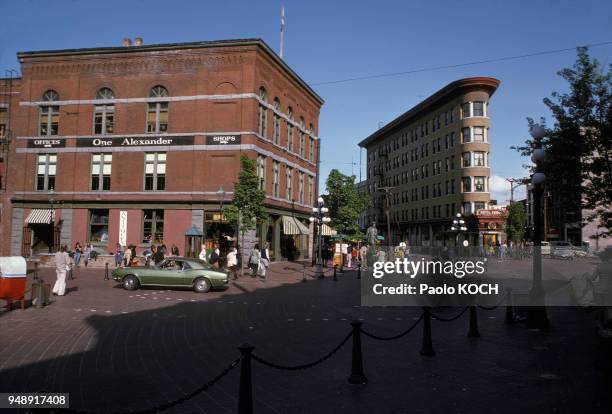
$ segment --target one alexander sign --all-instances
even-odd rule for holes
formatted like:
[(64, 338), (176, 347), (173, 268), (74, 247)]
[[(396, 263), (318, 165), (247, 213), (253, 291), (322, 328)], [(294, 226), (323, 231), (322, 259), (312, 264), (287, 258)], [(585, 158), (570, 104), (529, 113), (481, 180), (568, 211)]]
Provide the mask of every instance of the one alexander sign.
[(190, 145), (194, 144), (194, 136), (148, 136), (144, 137), (109, 137), (81, 138), (77, 139), (77, 147), (130, 147), (153, 146), (169, 146)]

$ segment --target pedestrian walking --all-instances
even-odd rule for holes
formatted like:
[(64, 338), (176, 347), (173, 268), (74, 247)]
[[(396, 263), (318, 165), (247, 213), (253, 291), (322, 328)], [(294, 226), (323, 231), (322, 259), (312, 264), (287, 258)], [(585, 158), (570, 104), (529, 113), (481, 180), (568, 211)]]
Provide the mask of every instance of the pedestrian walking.
[(267, 242), (262, 249), (260, 253), (261, 257), (260, 262), (261, 263), (260, 270), (260, 274), (266, 279), (267, 269), (268, 268), (270, 263), (269, 260), (269, 245)]
[(227, 258), (227, 266), (230, 272), (230, 274), (234, 280), (238, 279), (238, 256), (237, 258), (238, 253), (237, 249), (234, 247), (232, 247), (227, 255), (226, 260)]
[(215, 267), (218, 268), (220, 267), (220, 251), (217, 245), (214, 245), (213, 250), (211, 253), (210, 258), (210, 264)]
[(125, 249), (124, 254), (124, 266), (127, 267), (131, 267), (132, 251), (131, 246), (129, 246)]
[(82, 254), (83, 254), (83, 249), (80, 243), (78, 241), (75, 245), (74, 254), (74, 262), (76, 267), (79, 267)]
[(52, 292), (54, 295), (61, 296), (65, 296), (66, 284), (66, 274), (70, 269), (70, 265), (71, 261), (69, 256), (67, 252), (67, 248), (65, 245), (60, 247), (60, 251), (56, 253), (55, 257), (56, 273), (57, 279), (54, 285)]
[(123, 252), (122, 247), (118, 242), (116, 246), (116, 251), (114, 257), (115, 263), (115, 267), (121, 267), (123, 262)]
[(363, 244), (360, 249), (359, 252), (361, 264), (363, 269), (367, 269), (367, 257), (368, 249), (367, 245)]
[(199, 254), (199, 260), (200, 260), (207, 263), (207, 257), (206, 246), (203, 244), (202, 244), (200, 253)]
[(261, 257), (261, 254), (259, 248), (259, 244), (255, 244), (254, 248), (253, 248), (249, 257), (249, 266), (252, 272), (250, 277), (256, 277), (259, 269)]

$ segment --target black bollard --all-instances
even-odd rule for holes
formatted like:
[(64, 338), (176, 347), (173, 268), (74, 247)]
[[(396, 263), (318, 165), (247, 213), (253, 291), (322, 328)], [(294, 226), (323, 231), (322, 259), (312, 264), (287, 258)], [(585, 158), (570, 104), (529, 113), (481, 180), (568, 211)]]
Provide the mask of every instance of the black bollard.
[(245, 343), (238, 348), (241, 353), (241, 365), (240, 376), (239, 391), (238, 414), (253, 414), (252, 382), (251, 369), (251, 354), (254, 348), (251, 344)]
[(340, 269), (337, 271), (340, 273), (344, 273), (343, 268), (343, 261), (341, 261), (340, 265)]
[(108, 280), (110, 279), (109, 276), (108, 266), (108, 262), (106, 262), (105, 265), (105, 273), (104, 280)]
[(337, 265), (334, 265), (333, 277), (333, 281), (337, 281)]
[(363, 367), (360, 335), (361, 331), (360, 328), (363, 322), (356, 320), (351, 322), (352, 328), (353, 326), (352, 337), (353, 344), (352, 349), (352, 356), (351, 373), (348, 379), (348, 383), (353, 384), (367, 384), (367, 379), (364, 373)]
[(471, 305), (469, 311), (470, 311), (469, 320), (469, 328), (468, 335), (466, 335), (470, 338), (479, 338), (480, 336), (480, 332), (479, 334), (477, 315), (477, 309), (475, 305)]
[(430, 307), (423, 307), (424, 314), (423, 319), (423, 331), (422, 348), (420, 352), (421, 356), (434, 356), (435, 354), (432, 343), (431, 318)]
[(505, 318), (504, 322), (507, 324), (511, 324), (515, 322), (515, 317), (513, 305), (512, 300), (512, 290), (507, 288), (506, 293), (506, 311)]
[(361, 279), (361, 263), (358, 263), (357, 279)]

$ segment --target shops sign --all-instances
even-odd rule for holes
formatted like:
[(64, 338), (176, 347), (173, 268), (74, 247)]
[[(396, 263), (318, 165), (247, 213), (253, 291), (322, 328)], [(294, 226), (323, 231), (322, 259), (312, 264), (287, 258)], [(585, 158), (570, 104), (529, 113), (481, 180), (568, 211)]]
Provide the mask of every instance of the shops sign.
[(60, 138), (52, 139), (42, 138), (36, 139), (28, 140), (27, 148), (61, 148), (65, 147), (66, 141), (65, 139), (58, 139)]
[(169, 146), (190, 145), (194, 144), (194, 136), (152, 136), (150, 137), (112, 137), (80, 138), (76, 140), (77, 147), (129, 147), (152, 146)]
[(215, 135), (213, 136), (207, 136), (207, 142), (206, 140), (207, 145), (220, 145), (237, 144), (241, 144), (241, 135)]

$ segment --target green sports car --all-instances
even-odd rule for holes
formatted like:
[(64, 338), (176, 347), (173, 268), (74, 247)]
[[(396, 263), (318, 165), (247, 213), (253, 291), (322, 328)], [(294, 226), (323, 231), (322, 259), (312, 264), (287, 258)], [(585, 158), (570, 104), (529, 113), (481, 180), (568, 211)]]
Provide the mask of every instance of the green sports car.
[(112, 271), (112, 276), (115, 281), (121, 282), (124, 289), (129, 290), (134, 290), (142, 286), (186, 287), (190, 287), (197, 292), (207, 292), (214, 288), (219, 288), (225, 286), (229, 280), (229, 272), (214, 267), (197, 259), (180, 257), (168, 257), (157, 265), (146, 267), (132, 267), (118, 268)]

